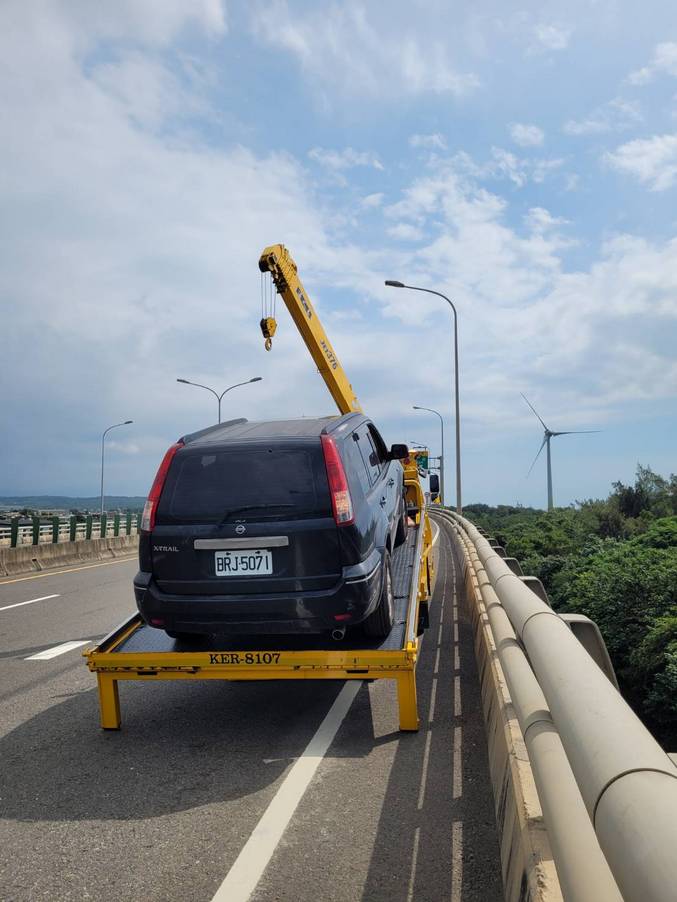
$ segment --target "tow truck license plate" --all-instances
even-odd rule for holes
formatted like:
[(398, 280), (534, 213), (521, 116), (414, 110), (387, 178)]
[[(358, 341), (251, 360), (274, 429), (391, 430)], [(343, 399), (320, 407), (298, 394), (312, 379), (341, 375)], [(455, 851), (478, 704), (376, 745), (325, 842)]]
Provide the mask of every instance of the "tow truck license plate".
[(215, 574), (219, 577), (231, 577), (253, 575), (272, 575), (272, 552), (268, 549), (253, 548), (234, 551), (215, 551)]

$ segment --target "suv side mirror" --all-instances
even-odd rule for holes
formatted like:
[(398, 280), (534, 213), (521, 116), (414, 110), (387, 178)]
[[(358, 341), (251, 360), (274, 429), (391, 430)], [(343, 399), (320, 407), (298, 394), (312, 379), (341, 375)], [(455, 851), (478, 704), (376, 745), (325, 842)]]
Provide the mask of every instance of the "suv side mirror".
[(407, 458), (409, 455), (409, 450), (407, 445), (403, 444), (393, 444), (390, 449), (389, 458), (392, 460), (401, 460)]
[(439, 495), (440, 487), (440, 482), (438, 474), (430, 474), (429, 479), (429, 486), (431, 495), (433, 500)]

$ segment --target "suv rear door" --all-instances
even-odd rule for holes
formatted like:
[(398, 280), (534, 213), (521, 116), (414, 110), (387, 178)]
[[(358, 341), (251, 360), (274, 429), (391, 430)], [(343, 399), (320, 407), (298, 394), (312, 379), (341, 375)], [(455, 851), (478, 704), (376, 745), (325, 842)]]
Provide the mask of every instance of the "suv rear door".
[(300, 441), (277, 441), (219, 445), (204, 443), (186, 447), (175, 454), (160, 500), (151, 541), (153, 574), (160, 590), (169, 594), (224, 595), (285, 593), (291, 594), (331, 588), (340, 579), (341, 569), (338, 531), (332, 512), (325, 465), (319, 439)]

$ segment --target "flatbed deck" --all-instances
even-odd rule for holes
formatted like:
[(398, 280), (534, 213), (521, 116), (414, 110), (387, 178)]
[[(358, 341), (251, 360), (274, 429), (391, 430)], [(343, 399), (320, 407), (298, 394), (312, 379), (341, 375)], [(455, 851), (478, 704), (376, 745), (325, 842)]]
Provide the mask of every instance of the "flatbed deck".
[(393, 577), (395, 601), (395, 623), (389, 635), (383, 640), (370, 639), (357, 627), (336, 643), (323, 636), (220, 636), (202, 637), (193, 642), (173, 640), (164, 631), (146, 626), (139, 614), (134, 614), (93, 647), (84, 652), (89, 669), (97, 674), (102, 728), (119, 730), (121, 723), (118, 684), (119, 680), (197, 679), (248, 680), (297, 679), (393, 679), (397, 680), (401, 730), (418, 730), (415, 672), (421, 623), (425, 623), (433, 577), (428, 520), (424, 517), (418, 526), (410, 528), (407, 540), (393, 553)]

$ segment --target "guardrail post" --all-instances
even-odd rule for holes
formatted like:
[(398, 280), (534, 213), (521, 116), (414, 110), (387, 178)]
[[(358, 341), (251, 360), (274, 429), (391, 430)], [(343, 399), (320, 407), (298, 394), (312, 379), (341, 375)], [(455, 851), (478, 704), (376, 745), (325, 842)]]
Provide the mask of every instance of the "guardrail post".
[(85, 536), (86, 540), (91, 540), (92, 536), (93, 522), (93, 518), (91, 514), (86, 515), (85, 528)]
[(52, 544), (58, 543), (59, 539), (59, 530), (60, 520), (58, 516), (51, 518), (52, 522)]
[(131, 535), (132, 521), (132, 516), (131, 512), (128, 512), (126, 516), (126, 534), (127, 536)]
[(10, 521), (10, 545), (12, 548), (17, 547), (18, 542), (19, 524), (19, 518), (12, 518)]
[(137, 533), (140, 531), (142, 515), (140, 511), (136, 516), (136, 527)]
[(40, 518), (35, 516), (32, 519), (32, 545), (39, 545), (40, 527)]
[(76, 539), (76, 515), (71, 515), (69, 523), (69, 540), (73, 543)]
[(115, 513), (114, 518), (114, 536), (117, 537), (119, 536), (120, 528), (120, 515)]
[(100, 516), (99, 525), (99, 538), (105, 538), (107, 534), (107, 516), (105, 513)]

